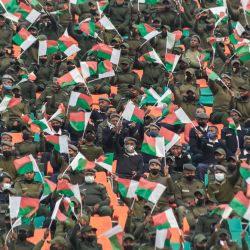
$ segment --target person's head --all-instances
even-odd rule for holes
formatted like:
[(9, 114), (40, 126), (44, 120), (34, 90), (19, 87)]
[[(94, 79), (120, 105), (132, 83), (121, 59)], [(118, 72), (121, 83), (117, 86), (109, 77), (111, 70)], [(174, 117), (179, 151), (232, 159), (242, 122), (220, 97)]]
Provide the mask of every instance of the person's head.
[(32, 171), (25, 173), (24, 176), (25, 181), (30, 182), (32, 182), (34, 179), (35, 173)]
[(35, 38), (38, 34), (38, 29), (34, 26), (31, 26), (28, 30)]
[(196, 119), (199, 126), (205, 128), (207, 125), (209, 118), (207, 114), (202, 112), (200, 113), (196, 113)]
[(9, 133), (5, 132), (4, 131), (1, 135), (1, 141), (12, 142), (12, 137)]
[(1, 172), (0, 175), (0, 189), (4, 191), (10, 189), (12, 184), (12, 180), (11, 176), (7, 173), (5, 172)]
[(135, 151), (137, 140), (135, 138), (131, 137), (126, 137), (124, 140), (124, 147), (126, 152), (131, 154), (132, 153), (136, 152)]
[(120, 6), (124, 4), (124, 0), (115, 0), (116, 4)]
[(201, 234), (197, 234), (194, 238), (194, 249), (199, 250), (206, 250), (207, 248), (207, 237), (206, 239), (205, 235)]
[(149, 162), (149, 170), (151, 175), (154, 176), (158, 176), (160, 172), (161, 168), (161, 162), (157, 159), (151, 159)]
[(51, 19), (50, 18), (47, 14), (43, 16), (41, 20), (43, 25), (46, 27), (49, 27), (51, 24)]
[(30, 141), (28, 140), (32, 139), (32, 133), (26, 129), (22, 131), (22, 137), (24, 141)]
[(66, 247), (67, 246), (67, 242), (64, 238), (60, 236), (55, 236), (57, 237), (54, 237), (52, 241), (50, 243), (50, 250), (64, 250)]
[(179, 142), (178, 142), (174, 144), (170, 150), (171, 155), (173, 155), (175, 157), (179, 157), (182, 153), (182, 144)]
[(84, 225), (86, 226), (82, 227), (81, 232), (81, 237), (85, 240), (89, 242), (92, 242), (96, 240), (96, 229), (88, 225)]
[(208, 129), (207, 135), (208, 139), (213, 140), (211, 141), (218, 139), (218, 128), (215, 126), (209, 126)]
[(223, 82), (229, 87), (231, 87), (231, 78), (228, 74), (224, 74), (224, 72), (221, 76), (221, 78), (222, 82)]
[(53, 5), (52, 1), (47, 1), (45, 4), (44, 8), (47, 12), (51, 12), (53, 9)]
[(62, 128), (63, 120), (61, 118), (57, 117), (56, 117), (51, 121), (51, 125), (55, 132), (57, 132)]
[(194, 102), (196, 99), (195, 89), (193, 88), (189, 88), (191, 89), (187, 90), (186, 94), (185, 99), (187, 102)]
[(0, 18), (0, 27), (3, 27), (5, 25), (6, 19), (1, 13)]
[(135, 245), (135, 239), (133, 235), (129, 234), (125, 234), (123, 238), (123, 249), (126, 250), (133, 250)]
[(193, 35), (191, 38), (190, 42), (190, 46), (192, 49), (197, 48), (199, 47), (200, 43), (200, 37), (197, 35)]
[(215, 165), (214, 170), (214, 176), (216, 181), (221, 183), (222, 182), (225, 180), (227, 174), (227, 170), (224, 166), (220, 165)]
[(129, 92), (128, 97), (132, 99), (136, 98), (141, 94), (143, 94), (143, 92), (140, 88), (140, 87), (133, 85), (128, 85)]
[(26, 241), (27, 237), (29, 236), (28, 231), (27, 227), (26, 229), (27, 226), (22, 225), (18, 230), (18, 235), (17, 233), (18, 240), (22, 242)]
[(12, 152), (13, 146), (11, 142), (5, 141), (3, 141), (1, 142), (2, 146), (2, 153), (5, 158), (10, 158), (12, 156)]
[(94, 143), (96, 139), (95, 133), (92, 131), (87, 131), (85, 134), (85, 139), (87, 143)]
[(21, 87), (19, 86), (13, 86), (12, 89), (12, 93), (15, 98), (21, 98), (22, 94), (21, 91)]
[(162, 25), (161, 28), (161, 35), (163, 38), (167, 36), (167, 32), (170, 31), (170, 27), (166, 25)]
[(95, 13), (97, 10), (97, 6), (95, 2), (96, 1), (90, 1), (88, 5), (89, 5), (90, 11), (90, 13)]
[(222, 163), (226, 158), (226, 153), (224, 149), (222, 148), (217, 148), (214, 152), (214, 157), (216, 162), (218, 163)]
[(235, 73), (239, 72), (240, 68), (240, 61), (236, 59), (234, 61), (233, 59), (231, 63), (232, 71)]
[(152, 25), (154, 25), (152, 26), (158, 30), (160, 30), (161, 26), (161, 18), (155, 18), (153, 21)]
[(244, 149), (248, 151), (249, 153), (250, 151), (250, 136), (244, 136), (244, 142), (243, 146), (244, 144)]
[(46, 63), (48, 58), (47, 55), (44, 55), (39, 57), (39, 62), (43, 63), (42, 64)]
[(227, 230), (223, 228), (224, 229), (220, 229), (218, 233), (218, 243), (221, 247), (222, 245), (222, 241), (226, 241), (228, 243), (230, 240), (230, 236)]
[(51, 89), (53, 93), (58, 93), (59, 92), (61, 88), (59, 84), (57, 82), (57, 78), (55, 79), (53, 79), (53, 83)]
[(2, 83), (4, 92), (5, 91), (10, 91), (12, 90), (12, 86), (15, 80), (11, 75), (5, 74), (4, 74), (2, 78)]
[(230, 110), (230, 117), (233, 119), (236, 124), (238, 124), (242, 116), (241, 112), (235, 109), (231, 109), (233, 110)]
[(58, 182), (65, 182), (70, 183), (71, 181), (70, 176), (67, 174), (59, 174), (57, 178)]
[(124, 42), (125, 43), (122, 43), (120, 47), (121, 49), (121, 54), (123, 55), (127, 55), (129, 52), (129, 44), (128, 44)]
[(128, 72), (130, 69), (130, 63), (129, 59), (126, 58), (122, 59), (121, 64), (120, 63), (122, 71), (124, 72)]
[(85, 170), (84, 177), (85, 183), (90, 184), (91, 184), (95, 182), (96, 170), (94, 169), (88, 169), (90, 170)]
[(191, 163), (187, 163), (183, 165), (183, 175), (186, 180), (192, 182), (195, 177), (195, 173), (196, 169)]
[(200, 106), (196, 109), (195, 114), (196, 118), (197, 116), (197, 114), (202, 113), (206, 113), (206, 111), (204, 107), (202, 106)]
[(120, 119), (120, 116), (117, 114), (111, 114), (110, 117), (110, 122), (113, 126), (117, 126), (118, 123)]
[(105, 112), (107, 111), (111, 102), (110, 101), (108, 98), (99, 98), (99, 107), (100, 111)]
[(189, 68), (185, 70), (185, 79), (186, 81), (191, 82), (193, 79), (194, 81), (195, 75), (195, 70), (193, 68)]
[(71, 158), (76, 156), (78, 152), (78, 148), (74, 145), (72, 144), (68, 144), (69, 151), (69, 155)]
[(227, 160), (228, 165), (227, 163), (227, 165), (228, 171), (232, 173), (233, 172), (236, 170), (237, 166), (237, 159), (235, 155), (232, 155), (228, 157)]
[(169, 168), (170, 171), (174, 168), (175, 164), (175, 158), (171, 155), (167, 155), (166, 158), (166, 165), (170, 167)]
[(109, 106), (107, 111), (106, 114), (107, 112), (107, 117), (109, 117), (113, 114), (116, 114), (117, 112), (116, 108), (112, 106)]
[(149, 126), (149, 135), (152, 137), (157, 137), (159, 133), (160, 129), (160, 127), (154, 123), (151, 123)]
[(247, 84), (240, 86), (239, 89), (240, 97), (243, 99), (248, 99), (250, 95), (250, 86)]

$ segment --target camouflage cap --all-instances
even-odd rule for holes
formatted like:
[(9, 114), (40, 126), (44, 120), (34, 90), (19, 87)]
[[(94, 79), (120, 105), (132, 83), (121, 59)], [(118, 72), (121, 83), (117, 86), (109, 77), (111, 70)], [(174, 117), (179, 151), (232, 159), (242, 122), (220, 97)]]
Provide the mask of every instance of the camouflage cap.
[(202, 234), (197, 234), (194, 238), (194, 243), (200, 243), (205, 240), (207, 240), (206, 236)]
[(55, 245), (56, 244), (60, 245), (61, 246), (66, 247), (67, 245), (67, 241), (61, 236), (57, 236), (52, 240), (50, 242), (51, 246)]

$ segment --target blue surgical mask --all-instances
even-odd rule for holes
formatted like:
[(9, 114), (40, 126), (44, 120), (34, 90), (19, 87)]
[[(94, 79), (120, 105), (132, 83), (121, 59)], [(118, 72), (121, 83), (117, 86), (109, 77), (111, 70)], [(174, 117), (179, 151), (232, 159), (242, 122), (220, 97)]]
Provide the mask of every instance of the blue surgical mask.
[(4, 90), (12, 90), (12, 86), (8, 85), (3, 85)]
[(217, 137), (216, 133), (212, 132), (208, 132), (207, 135), (208, 138), (212, 140), (216, 139), (216, 135)]
[(150, 131), (150, 136), (153, 137), (157, 137), (158, 133), (155, 131)]

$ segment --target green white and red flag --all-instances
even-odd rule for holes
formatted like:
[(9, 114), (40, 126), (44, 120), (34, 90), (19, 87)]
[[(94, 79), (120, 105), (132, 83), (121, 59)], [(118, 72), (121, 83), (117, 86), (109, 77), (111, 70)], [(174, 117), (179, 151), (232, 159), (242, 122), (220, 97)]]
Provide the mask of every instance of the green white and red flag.
[(214, 7), (209, 9), (213, 14), (216, 18), (217, 21), (216, 22), (214, 25), (214, 28), (216, 28), (221, 21), (225, 18), (228, 17), (226, 11), (227, 13), (227, 6), (221, 6), (217, 7)]
[[(64, 197), (62, 197), (58, 200), (57, 200), (56, 204), (55, 204), (53, 212), (51, 216), (51, 221), (56, 220), (57, 219), (57, 215), (59, 210), (60, 205)], [(59, 217), (62, 216), (59, 212)], [(63, 217), (62, 217), (62, 221), (63, 221)]]
[(140, 34), (144, 39), (148, 41), (159, 34), (161, 33), (146, 23), (139, 23), (141, 24), (137, 25), (137, 29)]
[(143, 4), (154, 5), (160, 2), (158, 1), (160, 0), (138, 0), (140, 4)]
[(166, 53), (165, 56), (165, 66), (167, 71), (169, 72), (173, 72), (179, 60), (180, 56), (181, 55), (170, 54), (172, 53)]
[(36, 162), (36, 161), (32, 155), (30, 153), (30, 155), (22, 157), (23, 158), (15, 159), (13, 162), (13, 163), (18, 174), (19, 175), (23, 175), (30, 172), (40, 172), (40, 171)]
[(249, 221), (250, 221), (250, 200), (246, 197), (242, 191), (239, 191), (234, 197), (230, 203), (229, 206), (240, 216)]
[(125, 120), (134, 122), (144, 124), (144, 118), (145, 114), (144, 111), (135, 105), (134, 106), (133, 102), (129, 101), (126, 105), (124, 110), (122, 114), (122, 116)]
[(245, 180), (248, 185), (250, 185), (250, 167), (249, 163), (248, 165), (245, 161), (241, 163), (240, 171), (241, 177)]
[(97, 7), (100, 15), (102, 15), (102, 14), (105, 9), (109, 4), (109, 1), (105, 0), (100, 0), (102, 1), (96, 1)]
[(157, 230), (159, 229), (156, 230), (156, 231), (155, 248), (158, 249), (169, 249), (171, 246), (170, 240), (171, 236), (171, 234), (170, 230), (166, 229)]
[(61, 87), (65, 87), (75, 85), (78, 83), (83, 83), (84, 81), (83, 77), (82, 76), (77, 68), (74, 68), (74, 69), (60, 77), (59, 79), (58, 77), (58, 83)]
[(81, 62), (80, 61), (81, 71), (83, 78), (87, 79), (89, 77), (97, 74), (97, 62), (95, 61), (87, 61), (83, 62)]
[(0, 104), (0, 112), (1, 112), (9, 108), (12, 108), (17, 105), (21, 103), (21, 99), (19, 98), (15, 98), (11, 96), (5, 95), (1, 103)]
[(69, 102), (69, 106), (73, 106), (73, 107), (77, 106), (82, 108), (86, 110), (86, 111), (90, 111), (91, 109), (92, 101), (92, 97), (88, 95), (77, 92), (72, 91), (70, 97)]
[(141, 107), (146, 104), (153, 99), (156, 102), (160, 97), (156, 91), (152, 88), (148, 89), (144, 88), (144, 94), (140, 102), (139, 107)]
[(101, 156), (97, 159), (95, 161), (96, 164), (102, 167), (110, 172), (112, 172), (112, 166), (114, 155), (114, 153), (108, 153), (106, 154)]
[(239, 43), (235, 45), (235, 52), (238, 57), (239, 57), (240, 61), (244, 62), (250, 60), (250, 43), (245, 41), (240, 43)]
[(179, 41), (180, 40), (182, 36), (182, 32), (178, 30), (176, 31), (172, 32), (174, 33), (168, 32), (167, 31), (166, 47), (166, 52), (167, 50), (168, 49), (172, 49), (174, 47), (175, 43)]
[(113, 71), (113, 66), (111, 62), (112, 61), (106, 60), (103, 61), (98, 64), (98, 78), (100, 79), (114, 76), (115, 74), (114, 69)]
[(22, 28), (19, 32), (14, 35), (12, 39), (18, 46), (20, 46), (23, 51), (27, 50), (37, 39), (28, 31), (24, 28)]
[(70, 0), (69, 3), (72, 4), (83, 4), (87, 2), (87, 0)]
[(106, 236), (109, 240), (111, 244), (111, 250), (121, 250), (123, 249), (122, 245), (124, 233), (122, 227), (120, 225), (116, 225), (116, 226), (107, 231), (102, 234), (102, 236)]
[(178, 228), (179, 228), (178, 224), (175, 217), (172, 209), (170, 208), (166, 210), (165, 211), (158, 214), (152, 217), (153, 225), (158, 229)]
[(44, 181), (43, 192), (42, 196), (40, 200), (42, 200), (49, 196), (51, 194), (56, 190), (56, 183), (53, 182), (47, 178), (44, 178)]
[(25, 114), (27, 115), (22, 114), (21, 117), (22, 121), (26, 124), (30, 125), (32, 122), (32, 120), (29, 115)]
[(213, 80), (211, 81), (216, 81), (216, 80), (220, 81), (221, 79), (215, 72), (208, 68), (206, 68), (206, 73), (208, 77), (208, 79)]
[(167, 153), (169, 149), (170, 150), (173, 145), (180, 140), (180, 136), (172, 131), (169, 130), (163, 127), (161, 127), (159, 132), (159, 136), (160, 136), (164, 137), (165, 149), (165, 150)]
[(150, 137), (145, 134), (144, 133), (144, 138), (141, 150), (141, 152), (151, 155), (159, 157), (164, 157), (165, 155), (165, 150), (164, 137)]
[(162, 120), (160, 121), (163, 123), (174, 125), (180, 124), (191, 123), (191, 121), (190, 119), (182, 108), (180, 108), (174, 111), (174, 112), (169, 114)]
[(87, 160), (79, 151), (78, 153), (70, 164), (70, 168), (71, 167), (73, 171), (80, 171), (88, 169), (94, 169), (95, 167), (95, 163)]
[(94, 22), (90, 21), (91, 22), (83, 22), (79, 25), (80, 27), (80, 29), (86, 36), (97, 37), (97, 33), (95, 32), (96, 28), (96, 26)]
[(79, 112), (71, 112), (69, 115), (69, 123), (72, 128), (76, 131), (84, 131), (86, 128), (90, 118), (91, 112), (85, 112), (81, 111)]
[(19, 7), (16, 11), (16, 12), (21, 14), (23, 18), (30, 22), (32, 24), (38, 19), (41, 14), (41, 13), (29, 6), (22, 2), (19, 2)]
[(199, 59), (202, 64), (204, 64), (204, 63), (209, 61), (211, 57), (209, 52), (204, 51), (200, 53), (200, 55)]
[(216, 208), (211, 211), (210, 215), (216, 214), (220, 216), (224, 219), (228, 219), (232, 211), (232, 208), (227, 204), (223, 204), (216, 206)]
[(110, 18), (107, 18), (104, 14), (102, 17), (98, 22), (102, 26), (107, 30), (116, 30), (116, 29), (115, 27), (109, 19)]
[(58, 41), (59, 45), (59, 48), (61, 52), (62, 52), (68, 57), (80, 51), (80, 47), (79, 49), (77, 41), (72, 38), (72, 37), (68, 35), (67, 31), (65, 31), (65, 33), (60, 37)]
[(65, 110), (66, 111), (63, 103), (60, 103), (56, 112), (52, 115), (48, 121), (50, 121), (57, 117), (65, 114)]
[(52, 130), (52, 129), (48, 123), (46, 118), (44, 117), (43, 119), (37, 120), (32, 120), (32, 124), (33, 124), (37, 125), (40, 129), (41, 130), (46, 133), (50, 135), (54, 135), (53, 131)]
[(11, 219), (18, 218), (22, 217), (29, 218), (33, 217), (39, 208), (40, 202), (40, 200), (36, 198), (25, 197), (15, 196), (10, 196), (9, 199), (10, 217)]
[(234, 118), (229, 117), (228, 119), (227, 117), (228, 127), (231, 129), (233, 129), (234, 133), (237, 134), (237, 130), (236, 125), (233, 119)]
[(139, 184), (139, 182), (134, 180), (127, 179), (121, 178), (117, 178), (116, 180), (118, 184), (118, 189), (122, 197), (130, 198), (134, 198), (136, 195), (136, 190)]
[(139, 183), (136, 190), (136, 194), (144, 199), (156, 204), (165, 190), (166, 188), (166, 186), (156, 182), (151, 182), (143, 178), (140, 178)]
[(47, 141), (51, 144), (53, 145), (55, 150), (60, 153), (64, 153), (68, 154), (68, 136), (64, 135), (59, 136), (55, 135), (49, 135), (45, 136), (46, 141)]
[(69, 182), (68, 181), (63, 179), (63, 180), (58, 181), (56, 189), (56, 192), (60, 194), (65, 196), (66, 197), (70, 197), (74, 196), (73, 187), (73, 185)]
[(120, 57), (120, 55), (121, 51), (111, 47), (103, 43), (99, 43), (99, 44), (94, 45), (91, 50), (91, 52), (97, 52), (97, 56), (103, 59), (109, 60), (114, 64), (118, 65)]
[(213, 51), (215, 51), (216, 47), (216, 38), (217, 37), (213, 36), (211, 37), (210, 37), (207, 39), (212, 48)]
[(241, 0), (241, 2), (243, 9), (245, 12), (245, 13), (250, 14), (250, 1), (248, 0)]
[(44, 41), (39, 41), (39, 45), (38, 56), (41, 57), (39, 56), (49, 55), (54, 53), (58, 51), (59, 49), (59, 45), (57, 41), (53, 40), (46, 40)]
[(36, 6), (40, 4), (38, 0), (28, 0), (26, 1), (32, 5), (32, 6)]
[(5, 11), (10, 13), (13, 14), (15, 13), (18, 8), (18, 4), (16, 0), (1, 0), (0, 3)]
[(170, 89), (169, 87), (159, 99), (158, 97), (157, 103), (163, 104), (161, 103), (170, 104), (172, 102), (174, 97), (172, 91)]
[(234, 32), (230, 34), (229, 37), (231, 43), (233, 44), (237, 44), (242, 42), (243, 40), (244, 39), (239, 36), (241, 36), (244, 31), (245, 33), (245, 28), (242, 26), (240, 22), (237, 22), (233, 31)]
[(163, 63), (158, 55), (155, 51), (154, 48), (152, 51), (148, 52), (140, 57), (138, 59), (139, 62), (151, 62), (160, 64), (164, 64)]

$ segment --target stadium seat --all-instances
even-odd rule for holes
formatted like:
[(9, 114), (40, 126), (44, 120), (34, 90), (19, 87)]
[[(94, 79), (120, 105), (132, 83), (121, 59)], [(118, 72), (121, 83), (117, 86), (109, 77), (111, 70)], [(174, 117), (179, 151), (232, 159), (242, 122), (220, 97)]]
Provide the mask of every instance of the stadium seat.
[[(34, 244), (35, 245), (42, 239), (42, 235), (43, 236), (46, 229), (42, 228), (38, 229), (35, 229), (34, 232), (34, 236), (26, 239), (29, 241), (29, 242)], [(45, 241), (43, 246), (41, 250), (50, 250), (50, 245), (49, 241), (51, 240), (51, 235), (49, 232), (49, 235), (46, 241)]]
[(7, 133), (10, 134), (12, 137), (12, 142), (13, 144), (18, 143), (23, 141), (22, 134), (23, 133), (20, 132), (16, 133)]
[(53, 172), (53, 169), (49, 160), (47, 163), (47, 169), (46, 174), (50, 176), (52, 176)]
[(123, 229), (125, 226), (128, 214), (128, 207), (126, 206), (114, 206), (113, 209), (114, 209), (113, 218), (116, 220), (118, 220), (118, 224), (122, 226)]
[(101, 216), (103, 217), (97, 216), (91, 216), (90, 221), (90, 225), (93, 227), (97, 229), (97, 237), (101, 235), (103, 233), (112, 228), (112, 222), (110, 217), (108, 216)]

